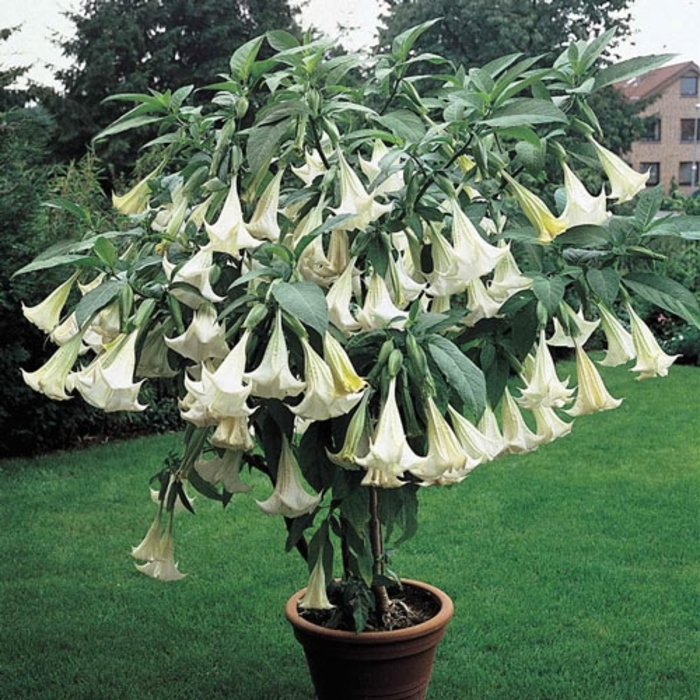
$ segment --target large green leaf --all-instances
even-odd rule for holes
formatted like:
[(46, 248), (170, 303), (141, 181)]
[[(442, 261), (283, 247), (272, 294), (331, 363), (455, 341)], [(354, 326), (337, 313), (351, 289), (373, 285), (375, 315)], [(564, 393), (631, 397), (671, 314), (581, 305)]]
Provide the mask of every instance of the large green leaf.
[(80, 327), (95, 314), (104, 308), (116, 299), (121, 289), (126, 283), (125, 281), (113, 280), (108, 280), (89, 292), (80, 300), (75, 309), (76, 320)]
[(245, 43), (236, 50), (232, 55), (229, 63), (232, 76), (244, 82), (248, 79), (252, 65), (255, 61), (259, 50), (265, 37), (260, 36)]
[(566, 285), (560, 277), (546, 278), (548, 277), (537, 277), (533, 279), (532, 290), (536, 297), (544, 306), (551, 317), (557, 312), (559, 305), (563, 299)]
[(631, 273), (622, 279), (624, 284), (635, 293), (654, 304), (681, 317), (689, 323), (700, 327), (700, 307), (694, 295), (679, 283), (667, 278), (648, 273)]
[(528, 124), (542, 124), (554, 122), (567, 122), (567, 116), (549, 100), (530, 98), (514, 98), (493, 112), (489, 118), (482, 122), (487, 125), (494, 127), (507, 127), (522, 126)]
[(415, 114), (407, 110), (397, 110), (385, 115), (375, 117), (376, 121), (386, 128), (394, 135), (405, 141), (413, 143), (421, 141), (425, 133), (425, 127), (421, 119)]
[(595, 82), (595, 90), (641, 75), (667, 64), (674, 57), (674, 53), (637, 57), (614, 64), (600, 71), (596, 77)]
[(431, 356), (440, 371), (448, 382), (455, 390), (461, 399), (475, 414), (480, 415), (484, 410), (486, 403), (486, 388), (483, 373), (454, 343), (440, 335), (430, 335), (428, 339), (428, 348)]
[(620, 283), (620, 276), (616, 271), (611, 268), (602, 268), (604, 269), (591, 268), (586, 274), (587, 281), (592, 290), (606, 305), (611, 306), (614, 302), (618, 294)]
[(324, 294), (316, 284), (311, 282), (303, 282), (291, 283), (281, 282), (272, 286), (272, 294), (282, 309), (295, 317), (305, 325), (317, 331), (321, 337), (325, 334), (328, 324), (328, 308)]

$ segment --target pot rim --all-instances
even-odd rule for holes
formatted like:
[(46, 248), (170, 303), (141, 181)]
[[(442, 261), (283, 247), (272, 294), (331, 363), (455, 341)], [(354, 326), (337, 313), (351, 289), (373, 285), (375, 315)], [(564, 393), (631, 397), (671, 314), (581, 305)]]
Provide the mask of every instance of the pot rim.
[(440, 609), (432, 618), (412, 627), (385, 631), (378, 631), (360, 632), (331, 629), (313, 623), (305, 619), (299, 614), (297, 605), (307, 589), (304, 588), (292, 595), (288, 600), (285, 607), (285, 616), (294, 628), (308, 635), (349, 642), (356, 644), (371, 644), (394, 643), (400, 640), (408, 640), (426, 635), (448, 624), (454, 613), (454, 605), (452, 600), (445, 592), (430, 584), (417, 580), (401, 578), (402, 584), (418, 588), (431, 594), (440, 602)]

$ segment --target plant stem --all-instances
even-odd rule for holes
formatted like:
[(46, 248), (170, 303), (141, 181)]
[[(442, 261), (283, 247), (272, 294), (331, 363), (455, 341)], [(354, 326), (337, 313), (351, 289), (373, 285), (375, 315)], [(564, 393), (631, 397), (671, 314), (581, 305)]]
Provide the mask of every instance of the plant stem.
[(370, 513), (370, 542), (373, 558), (373, 568), (374, 580), (372, 586), (381, 620), (385, 622), (388, 617), (390, 602), (386, 587), (382, 582), (384, 574), (384, 551), (381, 524), (378, 514), (378, 493), (376, 487), (370, 487), (370, 499), (369, 503)]

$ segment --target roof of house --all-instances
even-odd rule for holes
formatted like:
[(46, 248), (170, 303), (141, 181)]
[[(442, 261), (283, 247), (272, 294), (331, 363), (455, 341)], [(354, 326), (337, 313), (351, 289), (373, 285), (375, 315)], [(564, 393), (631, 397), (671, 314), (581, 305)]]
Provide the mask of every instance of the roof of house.
[(700, 74), (700, 67), (691, 61), (661, 67), (645, 74), (617, 84), (615, 85), (629, 100), (634, 101), (650, 97), (661, 92), (669, 85), (682, 76), (689, 72)]

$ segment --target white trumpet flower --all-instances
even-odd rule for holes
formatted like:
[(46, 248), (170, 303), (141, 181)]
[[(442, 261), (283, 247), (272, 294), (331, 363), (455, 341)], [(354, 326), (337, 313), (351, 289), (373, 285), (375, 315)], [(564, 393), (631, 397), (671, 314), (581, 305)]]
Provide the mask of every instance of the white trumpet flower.
[(280, 169), (267, 186), (260, 198), (257, 204), (252, 217), (246, 227), (249, 233), (258, 239), (267, 239), (273, 242), (279, 240), (281, 232), (277, 218), (279, 205), (280, 185), (282, 178), (284, 174), (284, 170)]
[(554, 317), (554, 333), (546, 342), (550, 346), (575, 348), (577, 344), (584, 345), (599, 325), (601, 320), (589, 321), (585, 319), (581, 307), (577, 313), (566, 303), (562, 303), (562, 307), (569, 321), (570, 327), (570, 331), (573, 331), (573, 336), (566, 331), (558, 318)]
[(555, 365), (547, 344), (544, 330), (542, 330), (532, 364), (532, 369), (526, 380), (526, 386), (520, 390), (519, 404), (525, 408), (530, 409), (541, 407), (561, 407), (568, 403), (573, 395), (574, 390), (568, 387), (568, 379), (563, 381), (558, 378)]
[(616, 399), (609, 394), (597, 369), (584, 350), (581, 344), (576, 345), (576, 364), (578, 384), (577, 396), (573, 407), (565, 412), (569, 415), (575, 417), (605, 410), (610, 410), (616, 408), (622, 403), (622, 399)]
[(238, 450), (225, 450), (223, 455), (206, 460), (201, 458), (195, 462), (194, 468), (202, 479), (212, 484), (221, 483), (225, 491), (230, 494), (249, 492), (251, 488), (240, 479), (240, 471), (242, 463), (243, 452)]
[(566, 163), (562, 163), (566, 197), (566, 205), (561, 217), (567, 220), (570, 227), (585, 225), (603, 225), (612, 214), (606, 210), (606, 195), (603, 188), (597, 197), (592, 196)]
[(273, 330), (260, 365), (254, 370), (245, 374), (245, 378), (251, 385), (251, 394), (263, 398), (276, 398), (281, 400), (287, 397), (296, 396), (304, 390), (306, 384), (294, 377), (289, 366), (289, 361), (286, 341), (283, 333), (281, 311), (277, 310)]
[(179, 268), (164, 256), (162, 264), (167, 278), (172, 285), (183, 283), (198, 289), (199, 294), (182, 287), (173, 287), (169, 290), (172, 295), (187, 306), (193, 309), (199, 308), (205, 300), (213, 304), (224, 300), (224, 298), (217, 295), (211, 286), (210, 280), (211, 272), (216, 268), (213, 264), (213, 252), (208, 249), (202, 249), (190, 258)]
[(262, 511), (269, 515), (281, 515), (288, 518), (294, 518), (311, 512), (317, 507), (321, 499), (321, 494), (311, 495), (303, 488), (299, 474), (299, 468), (287, 438), (283, 436), (275, 488), (273, 494), (265, 502), (255, 501)]
[(54, 331), (59, 324), (63, 308), (73, 287), (74, 282), (77, 278), (78, 274), (77, 272), (51, 292), (43, 301), (36, 305), (31, 307), (26, 307), (22, 302), (22, 311), (24, 316), (32, 323), (46, 333), (50, 333)]
[(367, 473), (363, 479), (361, 484), (385, 488), (401, 487), (405, 483), (398, 478), (406, 471), (411, 471), (419, 468), (425, 458), (415, 454), (408, 444), (396, 400), (396, 378), (392, 377), (385, 401), (381, 409), (378, 421), (370, 441), (369, 451), (367, 455), (356, 459), (356, 463), (366, 469)]
[(638, 380), (657, 376), (662, 377), (667, 375), (670, 367), (680, 355), (668, 355), (662, 350), (652, 332), (649, 328), (636, 313), (631, 305), (627, 304), (627, 310), (630, 317), (632, 339), (637, 362), (630, 370), (639, 373)]
[(503, 448), (502, 439), (496, 441), (482, 433), (479, 429), (451, 406), (447, 406), (454, 432), (467, 457), (466, 468), (472, 469), (479, 465), (494, 459), (500, 454)]
[(573, 422), (568, 422), (562, 419), (552, 407), (539, 406), (531, 409), (536, 421), (536, 433), (539, 443), (543, 444), (551, 442), (570, 433), (573, 426)]
[(199, 363), (212, 358), (224, 358), (230, 353), (225, 338), (225, 330), (218, 322), (215, 308), (207, 303), (200, 306), (194, 313), (193, 320), (183, 334), (174, 338), (165, 338), (165, 343), (173, 350), (184, 357)]
[(216, 252), (226, 253), (236, 259), (240, 258), (241, 250), (248, 249), (254, 249), (263, 242), (253, 237), (245, 226), (236, 181), (233, 179), (226, 199), (215, 223), (211, 224), (205, 222), (205, 226), (209, 239), (206, 249)]
[(502, 432), (504, 440), (507, 446), (507, 451), (511, 453), (518, 453), (532, 451), (540, 444), (539, 438), (527, 425), (521, 412), (507, 387), (506, 387), (501, 404)]
[(649, 171), (642, 173), (637, 172), (628, 165), (619, 157), (589, 137), (590, 141), (594, 148), (611, 185), (611, 191), (607, 198), (616, 199), (618, 204), (629, 201), (645, 188), (650, 175)]
[(603, 360), (598, 363), (604, 366), (619, 366), (627, 363), (635, 358), (635, 352), (633, 339), (631, 333), (625, 329), (623, 325), (611, 311), (601, 303), (598, 307), (601, 317), (601, 325), (607, 341), (607, 349), (606, 354)]
[(357, 313), (357, 319), (363, 330), (369, 331), (388, 327), (401, 329), (405, 324), (408, 314), (394, 305), (384, 279), (374, 271), (370, 278), (363, 308)]
[(331, 609), (335, 607), (330, 602), (327, 595), (325, 573), (322, 561), (322, 557), (319, 557), (311, 572), (307, 588), (299, 603), (299, 607), (303, 609)]
[(329, 319), (331, 323), (343, 333), (347, 337), (362, 327), (352, 314), (350, 309), (353, 293), (352, 284), (355, 258), (353, 258), (345, 270), (330, 288), (326, 296), (326, 302), (328, 307)]
[(81, 346), (82, 339), (81, 334), (77, 334), (59, 348), (45, 364), (34, 372), (28, 372), (23, 369), (21, 371), (25, 383), (35, 390), (44, 394), (53, 400), (66, 400), (71, 398), (66, 392), (66, 381), (71, 370), (77, 359)]

